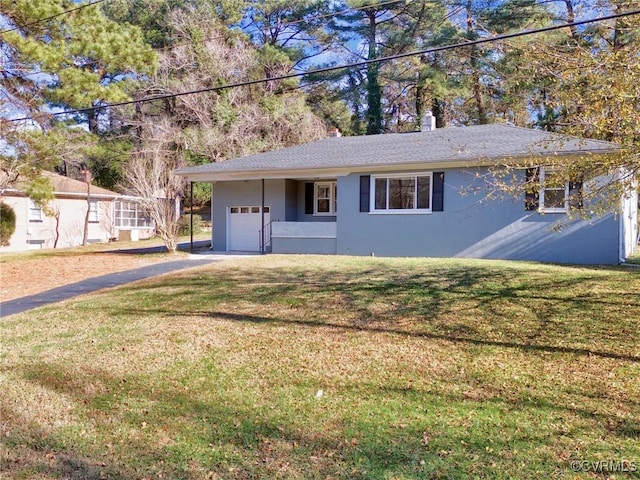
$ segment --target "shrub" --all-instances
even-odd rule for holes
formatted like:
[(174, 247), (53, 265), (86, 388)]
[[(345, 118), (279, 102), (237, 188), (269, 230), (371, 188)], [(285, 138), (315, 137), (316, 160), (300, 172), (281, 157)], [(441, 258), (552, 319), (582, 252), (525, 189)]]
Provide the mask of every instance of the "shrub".
[(16, 217), (15, 212), (12, 207), (0, 201), (0, 246), (8, 246), (11, 237), (15, 231), (16, 225)]
[[(179, 221), (179, 235), (190, 235), (191, 214), (184, 214)], [(202, 224), (202, 216), (194, 213), (193, 218), (193, 231), (194, 235), (202, 233), (203, 229)]]

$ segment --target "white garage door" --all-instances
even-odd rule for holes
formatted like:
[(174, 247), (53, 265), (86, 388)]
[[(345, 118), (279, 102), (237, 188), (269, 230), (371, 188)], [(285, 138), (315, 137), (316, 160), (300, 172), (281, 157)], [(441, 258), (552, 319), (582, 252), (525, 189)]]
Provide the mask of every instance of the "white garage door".
[[(260, 251), (260, 231), (262, 227), (262, 215), (260, 206), (234, 206), (228, 208), (227, 215), (227, 229), (228, 235), (227, 250), (232, 251)], [(264, 208), (265, 213), (264, 218), (265, 225), (269, 223), (270, 219), (270, 208), (266, 206)]]

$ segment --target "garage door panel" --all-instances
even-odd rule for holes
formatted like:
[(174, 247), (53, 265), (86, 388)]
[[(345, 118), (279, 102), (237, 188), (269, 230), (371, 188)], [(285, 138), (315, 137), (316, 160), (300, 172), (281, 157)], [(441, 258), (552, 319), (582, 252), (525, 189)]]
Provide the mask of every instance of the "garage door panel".
[[(259, 237), (262, 224), (261, 207), (251, 206), (230, 207), (227, 214), (228, 236), (228, 250), (233, 251), (260, 251), (260, 241)], [(270, 221), (270, 217), (268, 207), (265, 207), (265, 224)]]

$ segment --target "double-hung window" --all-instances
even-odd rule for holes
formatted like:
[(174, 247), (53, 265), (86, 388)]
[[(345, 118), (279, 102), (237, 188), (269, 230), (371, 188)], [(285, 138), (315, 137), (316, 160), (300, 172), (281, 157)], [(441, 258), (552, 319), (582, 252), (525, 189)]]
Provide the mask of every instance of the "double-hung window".
[(373, 191), (371, 198), (371, 212), (404, 213), (427, 213), (432, 211), (432, 173), (421, 173), (419, 174), (407, 174), (377, 175), (371, 177), (371, 187)]
[(336, 182), (316, 182), (314, 185), (314, 215), (334, 215), (337, 211), (337, 193)]
[(29, 222), (43, 222), (43, 216), (42, 207), (38, 205), (31, 199), (29, 199)]
[(526, 173), (526, 184), (525, 209), (531, 211), (536, 210), (542, 213), (566, 213), (570, 208), (579, 209), (583, 207), (583, 178), (579, 176), (573, 180), (567, 180), (567, 172), (558, 167), (546, 166), (527, 168)]
[(564, 179), (561, 171), (550, 168), (540, 167), (540, 191), (539, 193), (540, 203), (539, 207), (540, 211), (552, 213), (562, 213), (566, 212), (569, 206), (569, 192), (570, 194), (569, 182)]
[(98, 205), (99, 205), (98, 201), (90, 201), (89, 204), (89, 212), (88, 221), (91, 223), (98, 223), (99, 221), (99, 214)]

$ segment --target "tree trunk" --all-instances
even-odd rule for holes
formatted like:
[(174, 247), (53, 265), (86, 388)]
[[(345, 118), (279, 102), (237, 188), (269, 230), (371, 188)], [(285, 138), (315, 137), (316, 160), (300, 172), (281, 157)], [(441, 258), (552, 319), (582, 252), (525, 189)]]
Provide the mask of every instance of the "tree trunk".
[(88, 109), (87, 112), (88, 127), (90, 132), (97, 135), (99, 132), (97, 115), (97, 111), (94, 109)]
[(57, 210), (54, 215), (55, 221), (55, 233), (53, 246), (54, 250), (57, 246), (59, 240), (60, 234), (59, 230), (60, 224), (60, 212), (61, 211)]
[[(367, 129), (366, 133), (369, 135), (382, 133), (381, 89), (378, 81), (379, 73), (379, 65), (376, 63), (371, 63), (367, 65), (367, 100), (368, 104), (367, 119)], [(375, 10), (367, 10), (365, 13), (369, 21), (368, 30), (368, 60), (373, 60), (377, 58), (376, 23), (376, 14)]]
[(416, 86), (415, 97), (416, 126), (416, 130), (420, 131), (422, 127), (422, 119), (424, 112), (424, 88), (422, 76), (420, 72), (419, 72)]
[[(472, 82), (472, 87), (479, 124), (488, 124), (488, 118), (487, 111), (482, 90), (480, 71), (478, 59), (479, 51), (478, 47), (474, 45), (470, 47), (470, 63)], [(467, 15), (467, 38), (473, 41), (476, 37), (473, 27), (472, 6), (472, 1), (468, 0), (466, 5)]]
[[(572, 24), (575, 20), (575, 14), (573, 6), (573, 0), (565, 0), (565, 3), (567, 11), (567, 22)], [(570, 26), (570, 31), (573, 39), (578, 40), (579, 38), (577, 28), (576, 26)]]

